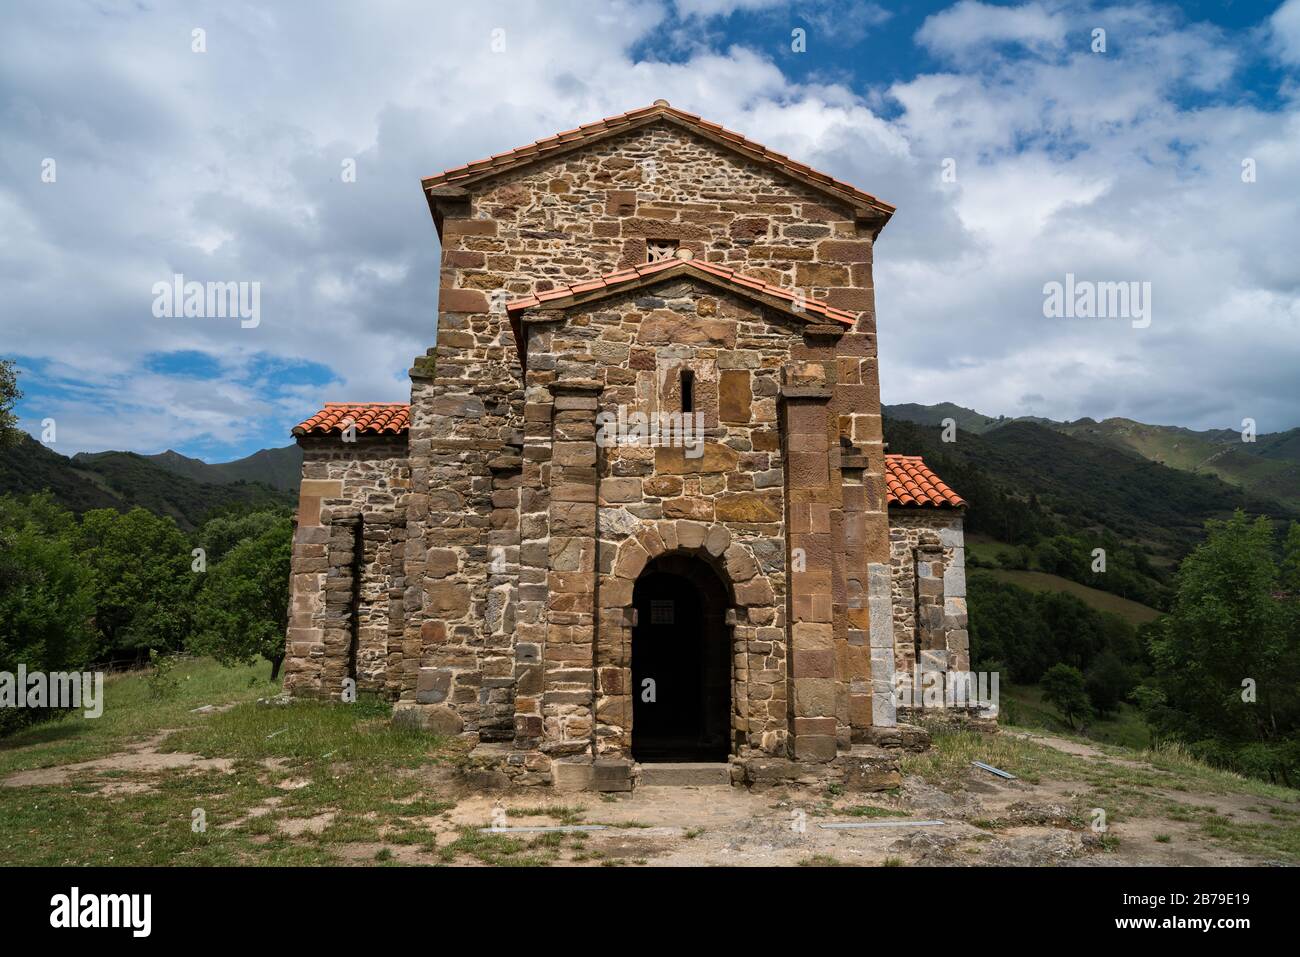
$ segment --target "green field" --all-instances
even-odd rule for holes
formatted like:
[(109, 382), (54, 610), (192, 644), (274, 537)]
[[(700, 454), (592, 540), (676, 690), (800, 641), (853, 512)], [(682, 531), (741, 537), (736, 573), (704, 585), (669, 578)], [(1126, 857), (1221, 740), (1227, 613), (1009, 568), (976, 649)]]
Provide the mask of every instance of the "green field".
[(971, 571), (983, 575), (987, 575), (995, 580), (1016, 585), (1031, 591), (1056, 591), (1073, 595), (1095, 610), (1116, 614), (1135, 626), (1154, 620), (1161, 615), (1159, 611), (1143, 604), (1048, 573), (1022, 570), (990, 569), (982, 567)]

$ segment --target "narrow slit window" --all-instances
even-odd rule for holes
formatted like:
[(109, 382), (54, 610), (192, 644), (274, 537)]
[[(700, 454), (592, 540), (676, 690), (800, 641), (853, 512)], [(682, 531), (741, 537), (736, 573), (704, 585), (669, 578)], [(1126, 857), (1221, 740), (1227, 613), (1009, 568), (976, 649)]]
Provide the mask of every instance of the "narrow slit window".
[(694, 413), (694, 373), (690, 370), (683, 370), (681, 373), (681, 409), (682, 413)]

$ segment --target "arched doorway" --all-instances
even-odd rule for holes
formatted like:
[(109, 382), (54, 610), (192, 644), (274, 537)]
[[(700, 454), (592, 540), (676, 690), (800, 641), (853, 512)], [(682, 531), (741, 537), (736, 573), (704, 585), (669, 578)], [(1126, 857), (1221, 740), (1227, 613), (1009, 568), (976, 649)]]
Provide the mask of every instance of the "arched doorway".
[(730, 750), (731, 652), (726, 613), (729, 602), (726, 588), (713, 569), (702, 559), (683, 554), (668, 554), (647, 563), (635, 585), (633, 599), (637, 614), (632, 640), (633, 711), (632, 750), (634, 759), (644, 762), (714, 762), (726, 760)]

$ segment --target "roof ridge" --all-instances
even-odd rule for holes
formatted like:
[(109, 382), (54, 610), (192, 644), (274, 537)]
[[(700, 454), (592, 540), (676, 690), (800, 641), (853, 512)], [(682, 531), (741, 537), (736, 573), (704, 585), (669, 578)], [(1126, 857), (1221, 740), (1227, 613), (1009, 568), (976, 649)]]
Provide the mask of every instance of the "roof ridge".
[(543, 138), (500, 153), (466, 163), (422, 178), (424, 188), (447, 185), (479, 175), (513, 167), (518, 162), (527, 161), (548, 150), (596, 136), (619, 131), (636, 121), (657, 115), (672, 117), (728, 143), (743, 153), (784, 168), (797, 177), (801, 176), (839, 193), (846, 193), (890, 216), (897, 208), (873, 195), (764, 145), (692, 113), (673, 107), (666, 100), (660, 99), (647, 106), (637, 108)]
[[(688, 271), (693, 270), (710, 275), (746, 290), (782, 299), (795, 300), (799, 297), (790, 291), (754, 277), (747, 276), (731, 268), (693, 259), (673, 259), (616, 269), (588, 280), (563, 284), (552, 289), (529, 294), (506, 303), (508, 313), (602, 289), (609, 289), (642, 278), (677, 268)], [(803, 309), (851, 327), (857, 322), (854, 314), (813, 297), (805, 296), (802, 300)]]

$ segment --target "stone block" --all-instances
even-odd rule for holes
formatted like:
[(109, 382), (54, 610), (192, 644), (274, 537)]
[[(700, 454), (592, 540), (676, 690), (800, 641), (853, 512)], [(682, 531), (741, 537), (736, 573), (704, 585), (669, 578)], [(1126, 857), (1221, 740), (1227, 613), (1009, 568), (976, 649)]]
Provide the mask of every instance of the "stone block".
[(435, 704), (443, 702), (448, 696), (450, 692), (452, 673), (447, 669), (421, 668), (417, 676), (416, 693), (416, 702), (420, 704)]
[(594, 790), (602, 792), (623, 792), (632, 790), (631, 762), (625, 759), (597, 759), (592, 767), (592, 786)]
[(848, 792), (876, 792), (901, 787), (902, 781), (898, 760), (895, 756), (879, 748), (865, 748), (854, 748), (852, 752), (840, 758), (843, 771), (843, 786)]
[(750, 373), (745, 370), (724, 370), (719, 375), (718, 395), (720, 419), (725, 422), (738, 423), (749, 423), (751, 416), (752, 393), (750, 383)]
[(578, 761), (556, 760), (551, 762), (552, 783), (556, 790), (566, 792), (590, 790), (593, 782), (593, 767), (589, 760)]
[(415, 729), (448, 736), (458, 734), (463, 730), (464, 724), (460, 716), (448, 706), (407, 702), (398, 702), (394, 707), (391, 720), (395, 726)]

